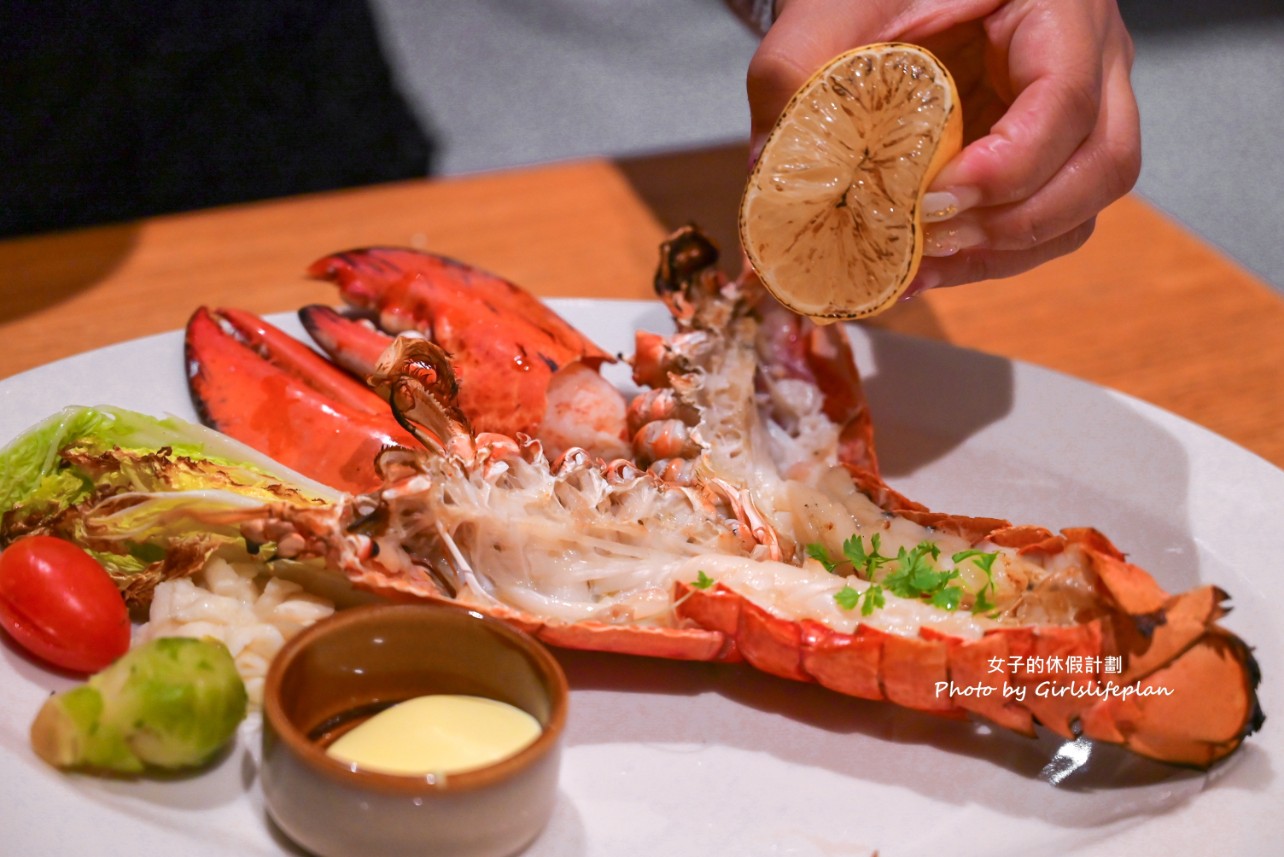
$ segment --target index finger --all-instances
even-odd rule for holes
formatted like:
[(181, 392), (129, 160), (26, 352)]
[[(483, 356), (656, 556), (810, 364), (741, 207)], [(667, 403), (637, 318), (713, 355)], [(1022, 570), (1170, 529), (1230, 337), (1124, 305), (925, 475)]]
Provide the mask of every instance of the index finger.
[(1007, 73), (1016, 96), (1012, 104), (986, 135), (967, 145), (935, 178), (932, 189), (976, 188), (982, 205), (990, 206), (1018, 201), (1029, 197), (1054, 176), (1095, 128), (1099, 114), (1104, 72), (1102, 54), (1107, 24), (1092, 14), (1083, 14), (1091, 4), (1074, 3), (1057, 7), (1074, 15), (1070, 20), (1043, 13), (1038, 4), (1015, 4), (1002, 8), (986, 25), (992, 39), (1000, 42), (1007, 59)]

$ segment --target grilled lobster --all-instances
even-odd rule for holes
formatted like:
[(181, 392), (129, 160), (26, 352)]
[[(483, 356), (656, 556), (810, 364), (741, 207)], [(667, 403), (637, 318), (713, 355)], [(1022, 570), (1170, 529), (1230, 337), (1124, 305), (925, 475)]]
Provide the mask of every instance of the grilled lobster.
[[(901, 496), (880, 479), (868, 413), (844, 333), (791, 315), (767, 298), (751, 275), (731, 282), (716, 270), (716, 250), (690, 227), (665, 242), (655, 286), (676, 320), (672, 336), (639, 333), (631, 368), (642, 391), (627, 407), (595, 372), (608, 355), (505, 281), (437, 257), (400, 250), (355, 251), (321, 260), (311, 271), (339, 282), (344, 297), (397, 338), (328, 310), (305, 309), (305, 323), (337, 361), (367, 377), (375, 392), (313, 368), (312, 352), (299, 358), (264, 325), (235, 312), (197, 313), (188, 329), (188, 358), (197, 409), (214, 425), (308, 472), (355, 492), (343, 502), (308, 508), (277, 503), (238, 516), (247, 540), (276, 545), (282, 556), (321, 557), (359, 586), (391, 598), (458, 602), (506, 620), (557, 646), (696, 660), (743, 661), (772, 674), (946, 716), (977, 715), (1026, 735), (1039, 724), (1059, 735), (1113, 743), (1161, 761), (1204, 768), (1233, 752), (1264, 721), (1255, 695), (1259, 674), (1248, 645), (1218, 625), (1227, 595), (1214, 585), (1171, 596), (1094, 529), (1062, 531), (933, 512)], [(574, 406), (593, 418), (559, 421), (589, 425), (586, 443), (557, 427), (559, 375), (591, 403)], [(327, 414), (265, 422), (283, 393)], [(357, 387), (361, 406), (319, 404), (335, 387)], [(319, 454), (328, 447), (343, 450), (337, 469)]]

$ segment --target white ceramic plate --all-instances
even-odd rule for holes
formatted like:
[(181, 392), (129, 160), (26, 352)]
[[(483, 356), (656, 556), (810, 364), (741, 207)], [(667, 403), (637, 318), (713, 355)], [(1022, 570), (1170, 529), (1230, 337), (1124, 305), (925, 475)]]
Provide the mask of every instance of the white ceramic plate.
[[(1059, 749), (1055, 739), (1030, 740), (974, 724), (947, 721), (759, 675), (746, 668), (562, 652), (574, 691), (561, 790), (554, 818), (529, 855), (869, 855), (976, 855), (1172, 853), (1265, 854), (1284, 838), (1281, 732), (1273, 720), (1229, 761), (1206, 775), (1149, 763), (1108, 748), (1094, 748), (1089, 764), (1054, 787), (1041, 773)], [(1284, 511), (1284, 472), (1213, 434), (1144, 403), (1038, 368), (926, 341), (860, 329), (852, 332), (874, 414), (885, 472), (898, 490), (934, 508), (1052, 526), (1097, 525), (1173, 592), (1209, 580), (1232, 592), (1236, 609), (1226, 624), (1255, 647), (1265, 677), (1261, 700), (1267, 713), (1283, 711), (1277, 610), (1284, 597), (1274, 535)], [(287, 854), (294, 849), (266, 821), (256, 777), (256, 728), (252, 722), (216, 767), (193, 776), (125, 781), (63, 775), (39, 763), (26, 744), (28, 726), (45, 695), (70, 683), (35, 666), (6, 643), (0, 650), (0, 821), (6, 854)], [(0, 383), (0, 443), (66, 404), (110, 404), (193, 419), (184, 379), (179, 333), (134, 341), (61, 361)], [(638, 327), (668, 330), (668, 319), (657, 303), (561, 301), (555, 307), (608, 349), (628, 351)]]

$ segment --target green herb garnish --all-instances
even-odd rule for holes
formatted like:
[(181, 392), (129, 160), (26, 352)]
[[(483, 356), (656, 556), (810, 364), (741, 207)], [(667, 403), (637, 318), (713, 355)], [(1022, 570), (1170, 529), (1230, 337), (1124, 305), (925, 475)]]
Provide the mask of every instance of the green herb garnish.
[(880, 555), (880, 535), (876, 533), (870, 536), (870, 548), (866, 550), (862, 536), (854, 535), (845, 541), (843, 545), (844, 556), (851, 562), (858, 575), (870, 580), (874, 579), (874, 573), (885, 564), (892, 562), (893, 558)]
[[(957, 569), (943, 570), (935, 567), (940, 555), (940, 546), (926, 539), (911, 549), (901, 547), (893, 558), (882, 554), (880, 534), (872, 534), (867, 544), (861, 536), (854, 535), (843, 543), (843, 556), (858, 576), (870, 581), (870, 586), (862, 593), (848, 586), (834, 594), (835, 602), (844, 609), (851, 610), (859, 606), (863, 615), (870, 615), (874, 610), (885, 606), (885, 591), (902, 598), (923, 600), (939, 608), (952, 611), (958, 609), (967, 591), (954, 582), (961, 576)], [(953, 556), (955, 563), (970, 558), (988, 574), (988, 595), (993, 596), (994, 588), (990, 569), (996, 555), (977, 551), (965, 551)], [(841, 564), (831, 559), (822, 545), (807, 545), (807, 554), (821, 562), (832, 574)], [(993, 609), (984, 587), (976, 600), (986, 606), (974, 610)], [(887, 572), (879, 577), (886, 566)]]
[(952, 611), (958, 608), (963, 592), (963, 588), (956, 586), (947, 586), (933, 592), (929, 598), (929, 603), (937, 607)]
[(838, 564), (838, 562), (830, 557), (827, 550), (823, 544), (817, 543), (810, 543), (805, 546), (805, 552), (807, 556), (819, 562), (825, 569), (828, 573), (833, 573)]
[(862, 599), (861, 612), (863, 616), (871, 615), (874, 610), (885, 606), (885, 598), (883, 587), (877, 584), (872, 584), (866, 590)]
[(991, 599), (996, 597), (996, 589), (993, 574), (993, 565), (998, 556), (998, 552), (986, 552), (973, 549), (956, 553), (951, 557), (956, 566), (963, 561), (970, 560), (985, 573), (987, 580), (977, 593), (971, 609), (973, 613), (985, 613), (995, 610), (997, 605)]
[(870, 615), (874, 610), (885, 606), (885, 591), (902, 598), (923, 600), (936, 607), (951, 611), (958, 609), (969, 592), (956, 582), (960, 578), (959, 563), (970, 561), (986, 574), (986, 582), (975, 595), (970, 610), (974, 613), (983, 613), (995, 610), (996, 588), (992, 568), (999, 553), (970, 549), (955, 553), (950, 557), (956, 568), (947, 571), (937, 568), (941, 550), (936, 543), (926, 539), (910, 549), (900, 547), (893, 558), (882, 554), (880, 533), (869, 535), (868, 544), (861, 535), (853, 535), (843, 542), (843, 560), (834, 559), (823, 544), (812, 543), (805, 546), (805, 555), (819, 562), (829, 573), (844, 574), (846, 568), (871, 584), (863, 592), (846, 585), (834, 595), (834, 600), (843, 610), (861, 609), (862, 615)]
[[(934, 562), (939, 556), (939, 548), (935, 543), (924, 541), (909, 550), (902, 547), (896, 557), (896, 570), (886, 576), (882, 582), (893, 593), (904, 598), (925, 598), (937, 605), (936, 596), (947, 588), (956, 589), (960, 587), (948, 587), (949, 582), (959, 576), (958, 570), (944, 571), (935, 569)], [(952, 606), (946, 609), (955, 609), (959, 598), (954, 597)]]
[(715, 580), (707, 575), (703, 570), (699, 570), (697, 577), (691, 584), (694, 588), (703, 590), (708, 589), (715, 583)]
[(834, 594), (834, 600), (843, 610), (851, 610), (859, 606), (863, 616), (868, 616), (876, 609), (885, 606), (885, 597), (882, 585), (876, 584), (871, 584), (862, 592), (850, 586), (845, 586)]
[(861, 599), (861, 593), (857, 590), (848, 585), (836, 592), (833, 597), (838, 606), (845, 610), (852, 610), (858, 605)]

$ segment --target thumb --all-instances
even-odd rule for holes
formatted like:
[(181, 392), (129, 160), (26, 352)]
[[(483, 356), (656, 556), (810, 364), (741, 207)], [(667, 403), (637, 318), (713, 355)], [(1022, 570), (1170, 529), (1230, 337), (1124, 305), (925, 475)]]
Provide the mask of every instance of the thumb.
[(751, 156), (755, 158), (763, 140), (794, 93), (820, 66), (847, 49), (879, 40), (886, 22), (895, 18), (894, 4), (878, 0), (864, 0), (854, 3), (843, 0), (777, 0), (778, 17), (763, 39), (748, 68), (747, 90), (751, 122)]

